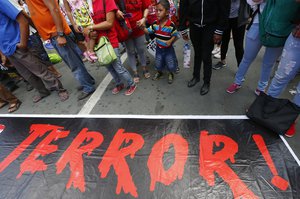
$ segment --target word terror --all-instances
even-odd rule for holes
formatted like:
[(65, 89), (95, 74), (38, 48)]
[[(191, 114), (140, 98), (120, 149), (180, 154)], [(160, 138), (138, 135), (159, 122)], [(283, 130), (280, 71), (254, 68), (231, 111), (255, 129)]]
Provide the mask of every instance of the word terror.
[[(222, 135), (211, 135), (206, 131), (201, 131), (199, 142), (199, 175), (203, 177), (207, 182), (209, 186), (214, 186), (215, 182), (215, 173), (219, 175), (229, 186), (232, 191), (234, 198), (241, 196), (244, 198), (258, 198), (229, 166), (226, 162), (228, 160), (235, 164), (235, 155), (238, 151), (238, 145), (232, 138)], [(155, 187), (158, 182), (168, 186), (177, 179), (182, 179), (188, 155), (189, 147), (188, 141), (178, 134), (170, 133), (163, 137), (154, 144), (148, 158), (147, 164), (151, 180), (150, 187), (150, 191), (154, 191)], [(117, 181), (116, 194), (120, 194), (121, 190), (138, 198), (138, 191), (131, 175), (129, 166), (126, 161), (127, 156), (133, 159), (135, 155), (144, 145), (144, 139), (140, 134), (127, 132), (123, 129), (119, 129), (107, 149), (101, 161), (98, 166), (101, 178), (105, 178), (110, 169), (114, 169), (117, 177)], [(38, 138), (45, 137), (21, 164), (19, 174), (15, 177), (18, 179), (26, 172), (34, 172), (47, 170), (47, 166), (44, 161), (40, 160), (38, 156), (45, 156), (58, 150), (58, 146), (50, 143), (66, 137), (71, 133), (60, 126), (41, 124), (33, 124), (30, 128), (29, 136), (6, 157), (0, 164), (0, 172), (2, 172), (17, 158)], [(94, 149), (100, 146), (104, 139), (103, 135), (99, 132), (91, 131), (84, 127), (64, 152), (56, 163), (56, 173), (59, 175), (66, 167), (69, 163), (71, 174), (66, 186), (67, 190), (72, 186), (79, 189), (81, 192), (85, 192), (85, 184), (83, 158), (84, 154), (90, 155)], [(286, 190), (289, 185), (287, 181), (279, 176), (265, 143), (263, 139), (260, 135), (255, 134), (252, 137), (262, 155), (274, 176), (270, 182), (281, 190)], [(163, 155), (169, 151), (172, 145), (174, 149), (174, 163), (166, 170), (163, 164)], [(222, 143), (223, 148), (217, 152), (213, 152), (213, 146), (221, 146)], [(126, 142), (126, 147), (122, 144)]]

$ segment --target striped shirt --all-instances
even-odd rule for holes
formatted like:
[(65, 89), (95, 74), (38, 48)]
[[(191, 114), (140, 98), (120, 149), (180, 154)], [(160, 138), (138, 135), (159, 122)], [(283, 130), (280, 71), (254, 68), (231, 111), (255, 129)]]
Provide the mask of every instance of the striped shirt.
[(156, 21), (148, 28), (147, 29), (149, 33), (150, 34), (154, 34), (156, 38), (157, 46), (160, 48), (167, 48), (170, 46), (167, 46), (166, 42), (172, 38), (173, 36), (177, 37), (178, 32), (177, 31), (175, 24), (169, 19), (165, 24), (163, 27), (159, 25), (159, 23), (160, 22)]

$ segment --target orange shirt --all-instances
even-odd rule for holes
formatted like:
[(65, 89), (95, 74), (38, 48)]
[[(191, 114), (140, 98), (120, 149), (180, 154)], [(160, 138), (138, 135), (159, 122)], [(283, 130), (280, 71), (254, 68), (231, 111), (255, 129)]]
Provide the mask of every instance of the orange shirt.
[[(31, 18), (41, 37), (45, 40), (50, 39), (52, 34), (56, 34), (57, 30), (53, 19), (51, 15), (50, 11), (44, 3), (43, 0), (27, 0), (26, 2), (28, 6), (30, 13)], [(71, 30), (68, 25), (65, 19), (61, 13), (57, 1), (55, 1), (61, 18), (63, 22), (63, 27), (65, 35), (66, 34), (70, 34)]]

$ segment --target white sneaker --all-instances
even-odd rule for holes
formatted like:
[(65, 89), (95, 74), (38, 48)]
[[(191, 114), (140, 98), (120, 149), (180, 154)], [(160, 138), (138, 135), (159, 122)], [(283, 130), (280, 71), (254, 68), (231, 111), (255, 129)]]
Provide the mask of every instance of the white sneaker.
[(220, 47), (215, 47), (213, 51), (212, 52), (213, 56), (214, 55), (220, 52)]
[(217, 53), (212, 56), (217, 59), (220, 59), (221, 57), (221, 56), (220, 52)]

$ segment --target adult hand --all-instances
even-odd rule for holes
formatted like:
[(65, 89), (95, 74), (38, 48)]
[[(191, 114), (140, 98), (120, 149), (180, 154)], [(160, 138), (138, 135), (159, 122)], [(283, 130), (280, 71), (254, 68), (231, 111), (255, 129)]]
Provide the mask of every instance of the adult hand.
[(6, 56), (0, 54), (1, 58), (1, 62), (3, 62), (0, 64), (5, 65), (6, 65), (7, 60)]
[(213, 39), (215, 44), (219, 44), (222, 40), (222, 35), (214, 34), (214, 35)]
[(81, 32), (78, 27), (80, 26), (76, 25), (73, 25), (74, 30), (78, 33), (82, 33)]
[(116, 13), (116, 16), (118, 20), (124, 19), (124, 13), (122, 11), (118, 10)]
[(58, 36), (57, 39), (56, 39), (59, 46), (65, 46), (67, 42), (67, 41), (65, 37), (62, 37)]
[(146, 19), (144, 18), (141, 19), (136, 22), (136, 23), (139, 28), (143, 27), (144, 25), (145, 27)]
[(17, 45), (16, 45), (18, 49), (26, 50), (27, 48), (27, 44), (18, 43)]

